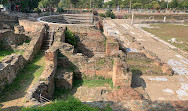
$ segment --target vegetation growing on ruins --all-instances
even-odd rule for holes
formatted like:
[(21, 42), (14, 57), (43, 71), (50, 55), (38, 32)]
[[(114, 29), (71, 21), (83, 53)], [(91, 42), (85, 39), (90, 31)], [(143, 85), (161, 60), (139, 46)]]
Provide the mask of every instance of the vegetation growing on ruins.
[(75, 80), (73, 86), (74, 84), (74, 87), (82, 86), (91, 87), (97, 87), (104, 86), (108, 86), (112, 87), (113, 86), (112, 79), (107, 79), (98, 77), (100, 78), (96, 79), (85, 79)]
[(0, 60), (1, 60), (8, 55), (11, 55), (13, 53), (19, 54), (23, 54), (24, 51), (22, 50), (18, 50), (12, 51), (14, 50), (10, 51), (12, 50), (0, 50)]
[(98, 109), (96, 108), (91, 107), (82, 103), (79, 100), (72, 97), (69, 97), (68, 100), (58, 100), (50, 104), (43, 106), (39, 107), (25, 108), (20, 111), (98, 111)]
[(77, 45), (77, 39), (73, 32), (71, 32), (68, 28), (65, 32), (65, 42), (70, 44), (74, 46), (76, 49)]
[(109, 11), (108, 9), (105, 16), (107, 17), (111, 17), (109, 18), (115, 19), (115, 15), (110, 8)]
[(136, 60), (136, 61), (131, 59), (127, 59), (127, 64), (129, 64), (129, 67), (133, 74), (134, 76), (134, 74), (139, 75), (137, 74), (142, 75), (142, 74), (147, 75), (163, 75), (163, 73), (160, 67), (156, 67), (156, 65), (151, 63), (153, 62), (149, 60)]
[(188, 52), (188, 37), (187, 39), (188, 35), (187, 30), (188, 30), (188, 26), (179, 25), (171, 24), (152, 24), (151, 26), (154, 28), (142, 28), (145, 30), (159, 37), (168, 42), (168, 40), (173, 39), (171, 38), (175, 38), (177, 39), (177, 43), (171, 43), (174, 45)]
[(25, 93), (25, 92), (28, 88), (29, 86), (32, 82), (36, 82), (39, 78), (43, 71), (45, 67), (45, 59), (42, 52), (38, 54), (33, 61), (24, 67), (24, 69), (22, 69), (16, 78), (11, 84), (6, 86), (3, 91), (0, 95), (0, 101), (5, 101), (6, 99), (15, 98), (22, 96), (23, 97)]
[(82, 102), (75, 98), (71, 97), (67, 98), (69, 99), (63, 100), (57, 100), (54, 102), (50, 104), (48, 104), (44, 106), (36, 107), (24, 108), (20, 111), (112, 111), (112, 110), (108, 104), (107, 107), (102, 110), (98, 109), (99, 108), (92, 107), (88, 105), (82, 103)]

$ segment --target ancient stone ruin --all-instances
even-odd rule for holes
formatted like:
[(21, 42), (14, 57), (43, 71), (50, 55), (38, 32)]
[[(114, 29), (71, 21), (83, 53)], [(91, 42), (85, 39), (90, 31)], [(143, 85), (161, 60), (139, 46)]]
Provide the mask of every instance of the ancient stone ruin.
[[(24, 97), (25, 103), (29, 103), (31, 105), (43, 105), (54, 98), (54, 91), (57, 89), (67, 90), (67, 89), (71, 90), (71, 94), (78, 98), (83, 102), (94, 104), (91, 103), (99, 102), (101, 104), (110, 103), (114, 110), (118, 109), (123, 110), (128, 107), (132, 110), (136, 110), (140, 108), (147, 102), (145, 107), (149, 107), (150, 98), (145, 90), (144, 81), (140, 77), (142, 74), (147, 75), (155, 75), (153, 76), (163, 75), (168, 76), (173, 74), (173, 70), (168, 64), (163, 61), (154, 53), (148, 50), (133, 37), (126, 33), (119, 27), (124, 35), (130, 42), (132, 46), (131, 49), (135, 49), (137, 51), (130, 51), (130, 47), (125, 46), (123, 40), (125, 40), (118, 35), (119, 32), (115, 32), (113, 28), (104, 20), (103, 21), (91, 14), (86, 14), (82, 15), (76, 14), (66, 14), (62, 15), (36, 18), (19, 19), (19, 23), (10, 30), (5, 29), (5, 24), (4, 26), (0, 24), (0, 35), (0, 48), (16, 51), (21, 50), (23, 54), (12, 54), (7, 56), (0, 61), (0, 93), (5, 89), (7, 85), (12, 83), (18, 75), (21, 70), (34, 59), (38, 52), (43, 52), (45, 57), (45, 67), (39, 79), (31, 84)], [(87, 79), (92, 80), (97, 78), (108, 79), (112, 81), (113, 86), (111, 87), (107, 86), (90, 88), (82, 87), (74, 87), (75, 80), (80, 80)], [(70, 31), (76, 38), (76, 46), (66, 41), (67, 31)], [(142, 72), (136, 68), (148, 69)], [(140, 105), (134, 105), (136, 101)], [(9, 24), (9, 29), (11, 29), (11, 24)], [(86, 98), (82, 97), (86, 95)]]

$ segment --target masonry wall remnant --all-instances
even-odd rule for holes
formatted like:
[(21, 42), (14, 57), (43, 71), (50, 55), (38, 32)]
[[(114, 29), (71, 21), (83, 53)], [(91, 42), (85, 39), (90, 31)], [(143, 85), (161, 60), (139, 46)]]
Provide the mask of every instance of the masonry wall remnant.
[[(171, 75), (173, 75), (173, 71), (171, 67), (159, 59), (153, 52), (146, 50), (142, 44), (135, 40), (135, 38), (129, 35), (124, 31), (121, 32), (124, 34), (126, 34), (127, 39), (133, 44), (134, 48), (138, 50), (138, 52), (131, 52), (127, 51), (127, 50), (127, 47), (121, 47), (124, 46), (120, 44), (122, 44), (120, 40), (118, 40), (120, 45), (120, 47), (122, 50), (123, 51), (126, 53), (127, 57), (126, 57), (127, 59), (138, 60), (146, 60), (153, 61), (156, 66), (160, 67), (164, 74)], [(105, 36), (114, 36), (115, 38), (119, 38), (115, 36), (117, 35), (116, 33), (111, 27), (111, 26), (105, 24), (105, 21), (103, 21), (103, 25), (104, 33)], [(126, 50), (124, 50), (122, 49), (126, 49)]]
[[(4, 36), (6, 37), (11, 39), (4, 40), (8, 42), (5, 43), (13, 43), (17, 44), (22, 43), (25, 39), (24, 37), (30, 37), (31, 39), (30, 44), (29, 42), (27, 47), (26, 45), (25, 51), (24, 49), (23, 55), (12, 54), (12, 55), (7, 56), (0, 61), (0, 93), (3, 90), (6, 85), (12, 83), (13, 81), (17, 76), (17, 75), (22, 68), (30, 61), (32, 61), (35, 55), (37, 54), (41, 47), (43, 38), (45, 35), (45, 27), (43, 27), (42, 30), (39, 31), (34, 33), (31, 35), (29, 35), (25, 33), (18, 33), (18, 35), (21, 34), (22, 36), (13, 36), (15, 35), (12, 31), (10, 34), (14, 35), (12, 36)], [(3, 36), (0, 37), (4, 38), (5, 37)], [(7, 31), (6, 33), (8, 33)], [(21, 37), (23, 36), (23, 38)]]
[(12, 31), (8, 30), (3, 30), (1, 31), (0, 32), (0, 46), (2, 49), (9, 50), (15, 50), (17, 46), (22, 44), (26, 41), (28, 41), (31, 39), (24, 34), (18, 33), (20, 34), (16, 34)]
[(9, 84), (13, 82), (13, 81), (17, 76), (17, 75), (22, 68), (23, 68), (25, 64), (25, 60), (22, 55), (13, 54), (8, 56), (7, 56), (1, 61), (0, 62), (0, 94), (1, 92), (7, 84)]

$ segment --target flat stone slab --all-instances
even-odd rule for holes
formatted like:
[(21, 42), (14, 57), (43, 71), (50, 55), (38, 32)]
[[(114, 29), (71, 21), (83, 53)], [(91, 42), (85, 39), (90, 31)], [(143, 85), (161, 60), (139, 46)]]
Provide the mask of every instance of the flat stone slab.
[(145, 86), (145, 89), (149, 96), (152, 101), (157, 101), (155, 100), (164, 101), (175, 101), (184, 100), (188, 100), (188, 76), (180, 76), (176, 75), (174, 76), (142, 76), (142, 80), (143, 79), (145, 83), (141, 83), (144, 88)]

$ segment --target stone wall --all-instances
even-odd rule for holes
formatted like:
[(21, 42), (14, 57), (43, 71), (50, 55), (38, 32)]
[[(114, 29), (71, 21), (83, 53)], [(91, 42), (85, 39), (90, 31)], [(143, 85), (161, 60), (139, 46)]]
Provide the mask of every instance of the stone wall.
[(114, 37), (110, 36), (108, 36), (106, 42), (106, 55), (109, 55), (117, 52), (118, 50), (119, 52), (119, 44), (115, 39)]
[(144, 53), (140, 52), (127, 52), (126, 55), (126, 59), (139, 60), (151, 60), (147, 57), (146, 56)]
[(111, 58), (112, 57), (108, 57), (103, 54), (96, 54), (94, 57), (90, 58), (87, 57), (80, 53), (74, 54), (74, 47), (72, 45), (65, 43), (63, 43), (59, 45), (59, 52), (62, 56), (58, 57), (58, 64), (63, 68), (68, 70), (72, 70), (77, 76), (77, 78), (82, 78), (80, 77), (86, 75), (88, 77), (94, 77), (95, 75), (102, 76), (107, 78), (111, 78), (112, 76), (113, 61)]
[(106, 40), (105, 42), (105, 36), (99, 31), (101, 30), (98, 30), (93, 27), (82, 27), (68, 26), (68, 29), (76, 35), (78, 39), (77, 45), (78, 47), (77, 49), (79, 53), (82, 53), (90, 58), (94, 56), (95, 54), (100, 53), (105, 53), (105, 44)]
[(27, 32), (37, 32), (43, 29), (44, 23), (41, 23), (37, 21), (27, 20), (22, 19), (24, 20), (19, 20), (19, 25), (24, 27), (24, 30)]
[[(26, 98), (26, 102), (30, 102), (36, 104), (40, 104), (40, 102), (44, 102), (46, 101), (41, 101), (41, 97), (47, 98), (50, 99), (54, 96), (53, 95), (55, 87), (55, 80), (54, 82), (55, 75), (57, 71), (57, 57), (59, 49), (58, 49), (61, 45), (59, 44), (64, 41), (65, 35), (64, 37), (65, 28), (58, 28), (53, 30), (55, 30), (55, 32), (54, 38), (55, 38), (53, 45), (45, 52), (45, 61), (46, 59), (45, 65), (46, 63), (45, 68), (42, 74), (37, 82), (33, 84), (31, 88), (30, 88), (25, 97)], [(41, 36), (36, 41), (34, 38), (35, 42), (33, 42), (38, 44), (35, 49), (36, 50), (38, 50), (41, 45), (42, 41), (41, 39), (43, 38), (42, 35), (45, 35), (46, 31), (46, 27), (44, 26), (42, 31), (40, 33)], [(37, 43), (37, 41), (39, 42), (41, 43)], [(31, 56), (30, 58), (32, 58)]]
[[(15, 78), (16, 78), (18, 73), (19, 73), (19, 70), (21, 70), (27, 62), (32, 61), (35, 55), (37, 54), (41, 47), (43, 38), (45, 34), (45, 27), (43, 27), (43, 29), (39, 31), (34, 33), (34, 36), (31, 37), (32, 39), (24, 52), (23, 57), (22, 55), (18, 55), (14, 54), (7, 56), (0, 62), (0, 93), (3, 90), (5, 85), (12, 83)], [(19, 43), (23, 41), (25, 39), (23, 39), (19, 36), (17, 40), (15, 40), (14, 36), (5, 36), (11, 40), (7, 43), (13, 43), (14, 40), (16, 42), (14, 43)], [(11, 32), (12, 35), (16, 35), (15, 34)], [(22, 36), (27, 36), (27, 34)], [(8, 33), (7, 31), (6, 33)], [(5, 39), (4, 41), (6, 41)]]
[(0, 94), (1, 92), (7, 84), (8, 84), (12, 83), (15, 78), (16, 78), (18, 73), (20, 70), (21, 69), (23, 68), (25, 64), (25, 60), (22, 55), (21, 55), (11, 54), (13, 55), (6, 56), (0, 63)]
[[(155, 63), (157, 67), (160, 67), (164, 74), (171, 75), (173, 74), (173, 71), (171, 67), (165, 63), (160, 60), (153, 52), (146, 50), (142, 44), (138, 42), (135, 38), (129, 35), (124, 31), (123, 32), (121, 28), (120, 29), (121, 33), (126, 36), (126, 39), (130, 41), (132, 45), (131, 44), (132, 48), (138, 49), (137, 50), (140, 52), (127, 52), (127, 50), (121, 50), (124, 51), (127, 55), (127, 59), (143, 60), (149, 60), (154, 61), (154, 65)], [(118, 38), (120, 37), (116, 37), (117, 35), (115, 31), (110, 27), (112, 26), (106, 25), (105, 25), (104, 30), (104, 35), (109, 36), (114, 36), (117, 38)], [(118, 40), (120, 45), (120, 49), (121, 48), (124, 49), (122, 48), (126, 49), (126, 47), (122, 47), (124, 46), (120, 44), (122, 44), (120, 40)], [(104, 21), (103, 24), (106, 24), (105, 23)]]
[(37, 32), (33, 33), (34, 34), (31, 41), (30, 41), (29, 45), (26, 50), (25, 50), (23, 55), (26, 60), (28, 61), (32, 61), (34, 57), (38, 52), (41, 48), (43, 39), (46, 34), (46, 27), (43, 25), (41, 28), (41, 30)]
[(26, 102), (31, 102), (35, 104), (40, 104), (40, 102), (44, 102), (46, 101), (41, 101), (41, 96), (46, 98), (51, 99), (53, 97), (54, 89), (55, 89), (54, 82), (54, 77), (56, 72), (57, 66), (57, 49), (55, 48), (51, 48), (45, 52), (45, 56), (46, 62), (45, 68), (42, 74), (39, 79), (40, 80), (36, 82), (32, 87), (33, 88), (30, 88), (26, 95)]
[(0, 30), (3, 29), (13, 29), (15, 24), (18, 22), (18, 18), (16, 17), (11, 16), (7, 14), (1, 13), (0, 14)]
[(132, 77), (132, 73), (130, 72), (128, 72), (127, 64), (125, 62), (118, 58), (115, 58), (114, 61), (113, 74), (112, 78), (113, 82), (113, 86), (116, 87), (130, 87), (131, 85)]
[(17, 46), (22, 44), (26, 41), (30, 39), (30, 38), (23, 34), (16, 34), (12, 31), (8, 30), (3, 30), (1, 31), (0, 32), (0, 48), (8, 50), (14, 50), (16, 47)]

